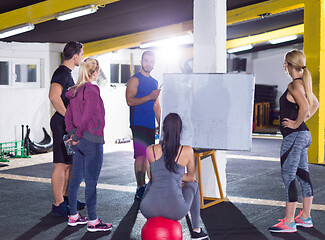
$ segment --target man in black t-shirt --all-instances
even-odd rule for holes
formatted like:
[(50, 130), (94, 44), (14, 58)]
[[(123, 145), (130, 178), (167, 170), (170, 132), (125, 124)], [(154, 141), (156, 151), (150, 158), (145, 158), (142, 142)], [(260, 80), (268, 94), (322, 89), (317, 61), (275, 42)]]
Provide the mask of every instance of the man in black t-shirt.
[[(70, 42), (65, 45), (64, 51), (63, 49), (64, 63), (57, 68), (52, 77), (49, 93), (49, 98), (53, 106), (56, 110), (55, 114), (52, 116), (50, 124), (53, 135), (53, 159), (54, 165), (51, 179), (53, 195), (54, 195), (54, 204), (52, 204), (52, 214), (58, 216), (67, 217), (69, 213), (68, 206), (68, 186), (71, 175), (72, 167), (72, 156), (67, 155), (67, 154), (63, 140), (63, 136), (67, 134), (65, 130), (65, 123), (64, 118), (69, 101), (66, 97), (65, 94), (71, 86), (75, 85), (71, 73), (74, 68), (80, 64), (83, 59), (83, 45), (78, 42)], [(85, 206), (84, 203), (78, 202), (78, 208), (82, 210)]]

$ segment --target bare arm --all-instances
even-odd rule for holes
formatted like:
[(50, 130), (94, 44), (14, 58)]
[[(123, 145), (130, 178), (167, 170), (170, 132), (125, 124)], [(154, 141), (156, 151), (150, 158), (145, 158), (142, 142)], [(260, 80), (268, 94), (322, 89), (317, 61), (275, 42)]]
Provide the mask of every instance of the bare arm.
[(153, 146), (155, 145), (151, 145), (147, 147), (146, 152), (146, 165), (147, 175), (150, 181), (151, 181), (151, 174), (150, 167), (150, 163), (154, 161), (153, 150)]
[(311, 109), (309, 109), (309, 115), (305, 118), (305, 122), (306, 121), (312, 117), (319, 107), (319, 103), (318, 100), (314, 94), (313, 95), (313, 105)]
[(128, 80), (127, 84), (126, 93), (126, 99), (128, 106), (136, 106), (142, 104), (151, 100), (156, 100), (159, 95), (160, 91), (161, 90), (156, 90), (152, 91), (149, 95), (143, 97), (137, 98), (136, 96), (138, 88), (139, 82), (138, 78), (134, 77), (132, 77)]
[(156, 119), (158, 123), (158, 125), (160, 125), (161, 109), (159, 101), (159, 98), (157, 98), (154, 104), (153, 109), (154, 110)]
[(182, 181), (185, 182), (191, 182), (195, 181), (195, 174), (196, 170), (195, 167), (194, 152), (192, 148), (188, 146), (183, 146), (186, 148), (182, 150), (184, 151), (185, 149), (186, 153), (187, 158), (188, 156), (189, 161), (187, 165), (187, 173), (184, 174)]
[(146, 159), (146, 166), (147, 174), (149, 181), (153, 180), (151, 178), (150, 163), (148, 159)]
[(66, 110), (66, 109), (63, 102), (61, 98), (62, 91), (63, 89), (61, 85), (57, 83), (52, 83), (50, 87), (49, 94), (49, 98), (52, 104), (56, 110), (57, 111), (63, 116), (65, 116)]
[(308, 102), (306, 97), (305, 96), (305, 92), (304, 88), (302, 84), (298, 82), (292, 82), (292, 83), (288, 85), (288, 89), (293, 98), (294, 98), (296, 103), (299, 107), (298, 115), (296, 120), (295, 121), (285, 118), (283, 122), (281, 123), (284, 127), (288, 127), (294, 129), (298, 128), (303, 122), (307, 116), (308, 112)]

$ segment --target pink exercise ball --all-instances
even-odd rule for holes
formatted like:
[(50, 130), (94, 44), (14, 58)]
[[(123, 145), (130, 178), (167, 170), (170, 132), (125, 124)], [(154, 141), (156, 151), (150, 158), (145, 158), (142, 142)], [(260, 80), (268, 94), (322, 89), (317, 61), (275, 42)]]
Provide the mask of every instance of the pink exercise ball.
[(182, 234), (182, 229), (180, 223), (177, 221), (169, 219), (162, 217), (158, 216), (160, 217), (155, 217), (148, 219), (144, 226), (143, 226), (141, 234), (142, 240), (182, 240), (183, 235)]

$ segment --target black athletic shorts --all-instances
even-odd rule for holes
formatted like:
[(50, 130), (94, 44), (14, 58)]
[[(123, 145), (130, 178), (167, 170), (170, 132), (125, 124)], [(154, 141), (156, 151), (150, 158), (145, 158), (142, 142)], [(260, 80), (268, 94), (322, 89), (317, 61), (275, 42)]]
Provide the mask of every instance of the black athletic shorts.
[(134, 159), (135, 159), (140, 156), (146, 156), (146, 148), (150, 145), (154, 144), (155, 142), (155, 129), (151, 129), (141, 126), (133, 126), (131, 127), (133, 138), (134, 155)]
[(64, 117), (60, 114), (57, 111), (52, 117), (50, 122), (50, 126), (53, 134), (53, 162), (55, 163), (59, 163), (72, 164), (72, 156), (68, 155), (67, 154), (65, 146), (63, 140), (63, 136), (68, 133), (65, 130), (65, 124)]

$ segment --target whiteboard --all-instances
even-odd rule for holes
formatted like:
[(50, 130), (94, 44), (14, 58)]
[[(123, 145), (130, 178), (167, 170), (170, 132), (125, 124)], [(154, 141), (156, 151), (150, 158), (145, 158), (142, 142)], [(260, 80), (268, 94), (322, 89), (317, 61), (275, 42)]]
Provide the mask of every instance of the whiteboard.
[[(163, 81), (161, 107), (162, 107), (161, 124), (165, 116), (171, 112), (178, 113), (182, 120), (183, 126), (181, 137), (181, 144), (197, 148), (232, 150), (250, 150), (252, 145), (253, 100), (255, 79), (253, 74), (218, 74), (164, 74)], [(160, 136), (162, 141), (163, 136), (162, 130)]]

